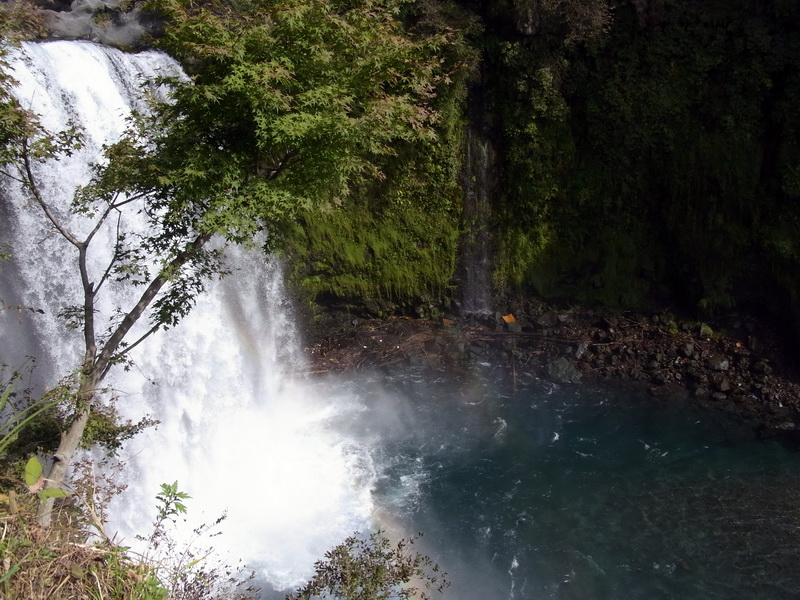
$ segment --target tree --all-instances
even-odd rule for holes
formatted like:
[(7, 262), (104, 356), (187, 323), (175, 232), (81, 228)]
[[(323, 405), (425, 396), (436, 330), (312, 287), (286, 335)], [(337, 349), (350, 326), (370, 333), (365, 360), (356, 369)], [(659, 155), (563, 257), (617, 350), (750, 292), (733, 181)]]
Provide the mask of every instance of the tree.
[(296, 592), (287, 596), (287, 600), (310, 600), (314, 598), (334, 598), (342, 600), (387, 600), (394, 598), (405, 600), (416, 598), (426, 600), (430, 598), (425, 590), (443, 591), (449, 584), (445, 575), (431, 559), (413, 550), (414, 539), (402, 539), (394, 546), (379, 530), (367, 539), (350, 537), (325, 554), (325, 559), (315, 563), (315, 574), (309, 582)]
[[(205, 5), (186, 0), (153, 0), (148, 7), (161, 13), (167, 25), (159, 45), (181, 62), (189, 78), (164, 78), (154, 82), (170, 86), (170, 100), (152, 99), (148, 113), (136, 115), (126, 135), (105, 149), (105, 160), (71, 201), (71, 212), (89, 223), (82, 236), (68, 226), (54, 206), (66, 200), (45, 198), (37, 182), (34, 163), (68, 154), (82, 143), (79, 129), (48, 132), (9, 98), (2, 98), (4, 109), (25, 125), (10, 129), (4, 142), (3, 175), (18, 181), (75, 255), (82, 288), (82, 305), (63, 310), (82, 334), (84, 351), (79, 368), (74, 401), (48, 477), (48, 486), (60, 487), (69, 464), (82, 439), (103, 379), (137, 345), (157, 331), (171, 327), (186, 315), (210, 278), (221, 273), (220, 252), (208, 249), (210, 239), (248, 245), (259, 231), (268, 230), (273, 240), (298, 208), (343, 202), (350, 190), (381, 174), (378, 160), (391, 155), (395, 141), (434, 137), (435, 111), (430, 107), (440, 80), (437, 50), (448, 41), (446, 33), (414, 38), (404, 30), (400, 15), (407, 0), (256, 0), (230, 5), (219, 3)], [(137, 300), (114, 315), (98, 315), (98, 298), (113, 279), (141, 289)], [(92, 273), (86, 256), (102, 226), (116, 229), (112, 258), (100, 273)], [(136, 210), (147, 217), (146, 233), (126, 230), (121, 214)], [(50, 524), (51, 500), (41, 505), (38, 517), (42, 525)], [(133, 328), (146, 314), (150, 320), (143, 332)]]

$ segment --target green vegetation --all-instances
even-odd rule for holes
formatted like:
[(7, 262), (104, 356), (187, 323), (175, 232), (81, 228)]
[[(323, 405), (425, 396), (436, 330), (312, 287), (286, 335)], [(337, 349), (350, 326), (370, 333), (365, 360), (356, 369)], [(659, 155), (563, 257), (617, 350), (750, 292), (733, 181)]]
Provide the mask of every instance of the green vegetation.
[(414, 539), (400, 540), (395, 546), (379, 531), (371, 535), (368, 539), (350, 538), (326, 553), (325, 559), (315, 563), (316, 573), (308, 583), (295, 593), (288, 595), (286, 600), (310, 600), (314, 598), (335, 598), (343, 600), (388, 600), (393, 597), (402, 600), (430, 600), (425, 590), (435, 590), (439, 592), (449, 586), (446, 577), (430, 559), (413, 550)]
[(496, 35), (486, 41), (494, 79), (490, 82), (503, 122), (502, 141), (507, 178), (498, 216), (500, 254), (497, 277), (514, 291), (616, 306), (636, 306), (664, 300), (708, 314), (738, 304), (753, 303), (783, 312), (798, 299), (797, 225), (798, 122), (795, 110), (800, 93), (795, 57), (800, 44), (800, 14), (794, 2), (629, 2), (615, 6), (612, 20), (601, 35), (568, 38), (569, 15), (563, 14), (564, 30), (542, 16), (542, 36)]
[[(8, 94), (9, 79), (2, 82), (2, 176), (19, 183), (45, 222), (60, 234), (66, 252), (75, 253), (83, 303), (60, 310), (70, 327), (83, 337), (84, 354), (76, 359), (74, 396), (61, 406), (64, 431), (47, 478), (48, 487), (60, 487), (73, 455), (97, 424), (114, 416), (100, 409), (101, 382), (114, 365), (127, 365), (129, 351), (155, 332), (172, 327), (189, 312), (208, 281), (221, 273), (219, 250), (208, 250), (210, 240), (251, 245), (265, 228), (274, 241), (293, 226), (295, 218), (333, 207), (382, 177), (400, 147), (437, 144), (437, 93), (450, 76), (439, 54), (456, 34), (419, 14), (412, 32), (401, 18), (408, 1), (262, 0), (231, 5), (220, 3), (203, 5), (177, 0), (152, 0), (146, 7), (163, 17), (166, 29), (158, 44), (181, 62), (189, 78), (166, 77), (154, 82), (169, 85), (169, 102), (152, 97), (148, 113), (135, 115), (125, 136), (105, 149), (106, 162), (94, 166), (93, 176), (70, 198), (48, 198), (41, 192), (34, 164), (66, 157), (84, 145), (81, 130), (73, 126), (59, 132), (48, 132)], [(98, 299), (113, 280), (142, 290), (132, 306), (118, 306), (109, 314), (98, 313)], [(116, 222), (111, 261), (94, 274), (87, 258), (101, 228)], [(131, 211), (148, 217), (147, 232), (126, 231), (118, 215)], [(73, 230), (53, 207), (67, 205), (86, 222), (85, 235)], [(40, 507), (40, 524), (49, 524), (53, 503), (50, 497)], [(136, 339), (131, 339), (134, 325), (147, 314), (150, 327)], [(101, 428), (117, 437), (138, 429), (117, 429), (109, 422)]]
[(383, 194), (373, 193), (351, 199), (345, 206), (325, 212), (302, 215), (289, 235), (286, 251), (293, 261), (295, 276), (303, 288), (314, 298), (335, 298), (378, 304), (382, 301), (400, 304), (423, 300), (439, 305), (445, 303), (451, 291), (451, 279), (455, 264), (458, 236), (458, 190), (451, 175), (443, 172), (438, 181), (430, 174), (408, 169), (397, 177), (392, 177)]
[(293, 281), (313, 300), (328, 302), (351, 302), (372, 307), (399, 307), (407, 309), (418, 303), (445, 305), (452, 296), (452, 279), (457, 257), (461, 223), (462, 194), (458, 182), (462, 168), (464, 112), (468, 81), (479, 57), (468, 40), (479, 31), (475, 18), (448, 1), (407, 3), (402, 16), (412, 36), (445, 40), (436, 49), (442, 75), (437, 82), (431, 105), (437, 115), (430, 138), (396, 140), (387, 155), (380, 160), (380, 177), (351, 189), (347, 197), (328, 211), (302, 211), (293, 227), (284, 232), (283, 250), (291, 260)]
[(55, 488), (42, 489), (42, 466), (34, 456), (24, 465), (23, 482), (12, 476), (14, 463), (6, 458), (1, 470), (4, 482), (0, 489), (0, 522), (4, 528), (0, 548), (3, 572), (0, 576), (0, 597), (58, 600), (71, 600), (78, 598), (114, 600), (212, 600), (221, 598), (243, 600), (256, 597), (258, 591), (251, 583), (252, 577), (241, 569), (233, 569), (221, 562), (210, 549), (198, 545), (214, 535), (223, 519), (198, 528), (193, 539), (184, 545), (178, 544), (173, 537), (175, 518), (187, 510), (184, 502), (190, 498), (178, 490), (177, 483), (163, 485), (160, 493), (156, 496), (157, 512), (149, 534), (137, 537), (146, 544), (141, 555), (112, 541), (106, 536), (103, 522), (110, 498), (123, 489), (109, 478), (96, 475), (92, 464), (85, 462), (76, 466), (80, 474), (70, 487), (70, 493), (50, 528), (44, 529), (36, 525), (36, 504), (31, 500), (41, 494), (67, 496), (67, 491)]

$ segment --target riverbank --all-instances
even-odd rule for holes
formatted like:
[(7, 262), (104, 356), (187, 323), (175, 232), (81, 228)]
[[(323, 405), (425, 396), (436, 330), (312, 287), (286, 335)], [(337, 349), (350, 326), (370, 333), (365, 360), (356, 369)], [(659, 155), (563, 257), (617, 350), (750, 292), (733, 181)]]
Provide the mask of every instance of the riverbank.
[(668, 313), (605, 313), (575, 308), (566, 309), (535, 303), (508, 314), (468, 318), (413, 319), (405, 317), (366, 320), (341, 313), (329, 314), (306, 349), (315, 372), (340, 372), (406, 363), (423, 365), (433, 370), (459, 370), (478, 362), (505, 366), (512, 377), (544, 377), (569, 386), (594, 381), (646, 387), (653, 396), (686, 396), (703, 406), (726, 413), (751, 426), (759, 436), (778, 438), (800, 448), (800, 382), (795, 361), (777, 327), (751, 315), (736, 315), (709, 323), (693, 321)]

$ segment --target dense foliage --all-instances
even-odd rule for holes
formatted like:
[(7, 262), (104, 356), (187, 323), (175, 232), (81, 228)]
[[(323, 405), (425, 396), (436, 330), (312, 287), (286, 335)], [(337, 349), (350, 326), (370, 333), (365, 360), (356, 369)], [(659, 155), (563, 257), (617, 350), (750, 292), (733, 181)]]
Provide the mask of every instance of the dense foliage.
[(479, 57), (467, 40), (479, 30), (473, 17), (450, 2), (427, 1), (407, 4), (401, 14), (404, 27), (414, 39), (439, 39), (434, 51), (440, 64), (432, 104), (437, 116), (430, 138), (396, 140), (380, 161), (381, 177), (352, 188), (346, 200), (332, 210), (301, 213), (295, 226), (286, 232), (286, 254), (292, 258), (294, 280), (305, 290), (309, 298), (325, 302), (354, 302), (378, 311), (444, 304), (451, 298), (461, 225), (462, 194), (458, 182), (462, 167), (464, 108), (468, 79)]
[(496, 75), (492, 83), (503, 125), (501, 139), (506, 169), (506, 185), (501, 209), (500, 280), (516, 289), (616, 306), (642, 305), (657, 299), (708, 312), (753, 302), (781, 310), (798, 301), (798, 144), (800, 136), (796, 111), (800, 90), (796, 58), (800, 44), (800, 10), (792, 2), (628, 2), (616, 6), (607, 33), (571, 44), (556, 37), (505, 35), (491, 39), (489, 52)]
[(383, 532), (379, 531), (366, 538), (350, 537), (325, 554), (325, 559), (315, 563), (315, 573), (310, 580), (296, 592), (288, 595), (286, 600), (306, 600), (335, 598), (341, 600), (432, 600), (429, 591), (441, 592), (449, 585), (446, 576), (430, 558), (420, 554), (413, 549), (414, 539), (402, 539), (393, 545)]
[[(128, 352), (153, 333), (173, 326), (192, 309), (195, 299), (213, 276), (223, 274), (219, 257), (228, 243), (258, 244), (257, 234), (268, 230), (270, 242), (290, 228), (296, 216), (340, 204), (374, 180), (379, 180), (400, 146), (436, 142), (439, 113), (433, 101), (447, 76), (438, 53), (452, 35), (445, 28), (419, 27), (412, 35), (400, 17), (407, 0), (348, 1), (328, 0), (260, 0), (236, 5), (175, 0), (151, 0), (147, 8), (160, 14), (165, 26), (159, 44), (183, 64), (186, 76), (164, 76), (151, 84), (149, 111), (135, 116), (126, 134), (105, 148), (105, 160), (92, 166), (92, 176), (70, 198), (52, 197), (40, 187), (35, 164), (52, 161), (49, 168), (84, 145), (81, 129), (72, 125), (59, 132), (44, 131), (35, 115), (22, 109), (8, 92), (10, 80), (0, 81), (2, 108), (2, 175), (19, 186), (48, 227), (53, 227), (66, 251), (74, 254), (82, 301), (59, 312), (83, 338), (83, 357), (76, 357), (75, 394), (65, 409), (64, 429), (46, 485), (58, 487), (76, 450), (91, 430), (101, 383), (111, 368), (128, 360)], [(103, 313), (97, 300), (107, 293), (112, 281), (138, 290), (137, 298)], [(96, 267), (87, 258), (101, 241), (100, 230), (110, 231), (109, 263)], [(49, 524), (52, 501), (40, 509), (41, 525)], [(158, 93), (153, 83), (164, 83), (168, 98)], [(143, 217), (147, 227), (130, 225)], [(143, 328), (136, 323), (148, 317), (149, 325)]]
[[(765, 3), (662, 0), (634, 0), (613, 5), (603, 0), (512, 0), (484, 3), (463, 0), (436, 23), (456, 25), (461, 34), (441, 48), (446, 64), (480, 63), (481, 76), (449, 82), (439, 99), (448, 103), (438, 141), (401, 142), (383, 171), (388, 177), (378, 185), (355, 187), (341, 208), (311, 217), (303, 214), (289, 237), (296, 278), (317, 300), (350, 299), (378, 310), (449, 300), (457, 283), (456, 264), (469, 225), (464, 218), (468, 183), (476, 177), (463, 160), (467, 124), (483, 124), (495, 149), (493, 217), (489, 225), (494, 239), (496, 291), (508, 295), (527, 294), (620, 308), (670, 304), (707, 316), (737, 306), (764, 307), (779, 315), (797, 309), (800, 300), (797, 197), (800, 192), (800, 134), (795, 107), (800, 96), (800, 80), (794, 58), (800, 48), (800, 14), (795, 3), (777, 0)], [(489, 100), (465, 102), (467, 87), (473, 97)], [(417, 13), (445, 3), (426, 3)], [(479, 18), (482, 31), (465, 14)], [(413, 31), (413, 10), (405, 19)]]

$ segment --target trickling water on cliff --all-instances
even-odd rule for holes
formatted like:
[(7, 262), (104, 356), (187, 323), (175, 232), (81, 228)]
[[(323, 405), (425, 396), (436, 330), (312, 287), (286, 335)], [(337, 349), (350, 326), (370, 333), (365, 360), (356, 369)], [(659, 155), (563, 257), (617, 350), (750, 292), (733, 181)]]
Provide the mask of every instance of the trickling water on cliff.
[(488, 110), (487, 92), (483, 85), (478, 85), (471, 91), (469, 114), (472, 122), (467, 126), (464, 170), (462, 176), (462, 187), (464, 191), (464, 219), (467, 232), (462, 236), (458, 272), (460, 281), (461, 309), (462, 314), (486, 315), (492, 313), (492, 269), (491, 234), (488, 227), (492, 217), (492, 201), (496, 188), (496, 158), (488, 133)]

